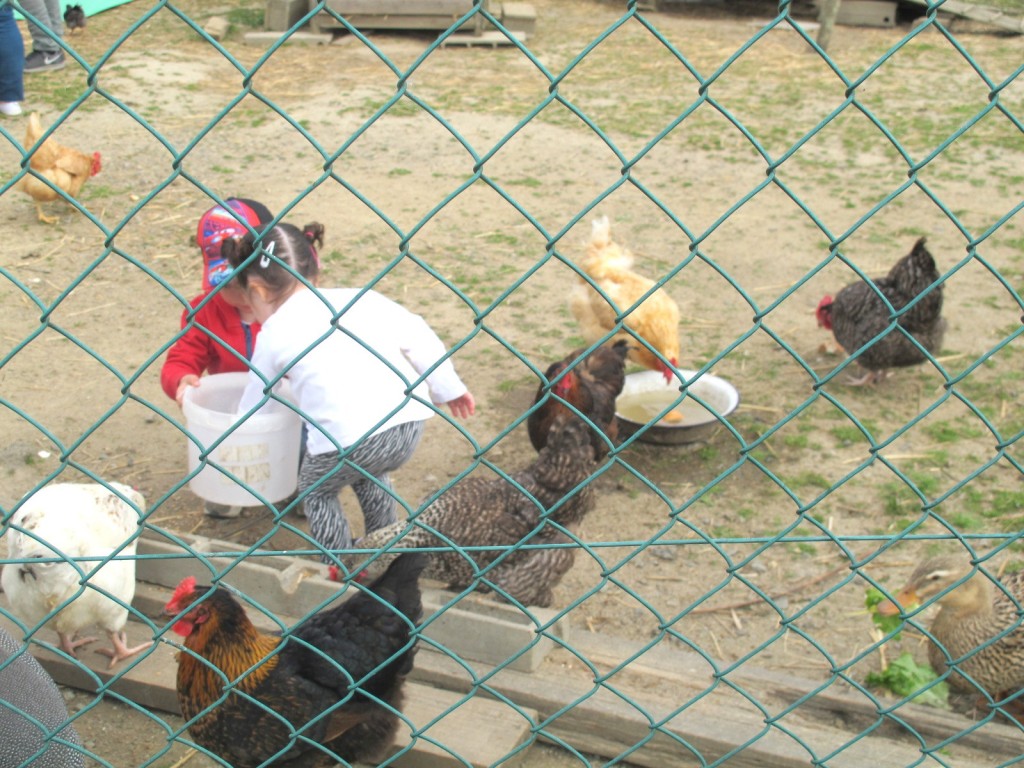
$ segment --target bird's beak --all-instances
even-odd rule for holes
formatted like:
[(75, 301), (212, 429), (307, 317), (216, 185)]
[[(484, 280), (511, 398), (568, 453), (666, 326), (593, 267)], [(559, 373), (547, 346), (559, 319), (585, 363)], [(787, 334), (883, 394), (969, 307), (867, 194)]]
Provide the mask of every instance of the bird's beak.
[(19, 570), (19, 575), (22, 581), (26, 581), (26, 576), (31, 576), (33, 580), (37, 580), (37, 577), (31, 565), (23, 565)]
[(915, 590), (911, 589), (904, 589), (897, 594), (895, 598), (896, 602), (890, 601), (885, 601), (877, 605), (876, 608), (878, 615), (886, 617), (898, 616), (904, 610), (903, 606), (913, 607), (919, 604), (920, 600)]

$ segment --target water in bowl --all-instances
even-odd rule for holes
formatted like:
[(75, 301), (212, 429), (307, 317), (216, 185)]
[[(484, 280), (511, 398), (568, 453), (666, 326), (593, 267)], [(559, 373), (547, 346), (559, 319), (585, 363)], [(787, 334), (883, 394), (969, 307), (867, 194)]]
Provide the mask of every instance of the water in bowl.
[(637, 423), (648, 423), (655, 419), (667, 409), (672, 408), (662, 419), (657, 422), (657, 426), (693, 426), (710, 422), (715, 418), (710, 411), (695, 401), (691, 396), (676, 404), (679, 392), (672, 390), (655, 390), (620, 395), (616, 402), (616, 411), (620, 416)]

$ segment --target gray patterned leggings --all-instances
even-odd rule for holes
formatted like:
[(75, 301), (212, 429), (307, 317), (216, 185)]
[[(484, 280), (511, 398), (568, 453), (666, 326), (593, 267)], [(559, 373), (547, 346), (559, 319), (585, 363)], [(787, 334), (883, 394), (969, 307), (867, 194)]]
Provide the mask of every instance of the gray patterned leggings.
[[(304, 510), (310, 524), (311, 535), (324, 550), (349, 549), (353, 543), (351, 530), (340, 504), (339, 493), (346, 486), (352, 487), (363, 513), (366, 534), (397, 521), (396, 505), (389, 473), (406, 463), (419, 443), (423, 430), (423, 421), (404, 423), (364, 439), (343, 458), (338, 451), (304, 456), (297, 481), (300, 495), (315, 485), (304, 497)], [(326, 563), (333, 563), (335, 559), (325, 553), (320, 558)]]

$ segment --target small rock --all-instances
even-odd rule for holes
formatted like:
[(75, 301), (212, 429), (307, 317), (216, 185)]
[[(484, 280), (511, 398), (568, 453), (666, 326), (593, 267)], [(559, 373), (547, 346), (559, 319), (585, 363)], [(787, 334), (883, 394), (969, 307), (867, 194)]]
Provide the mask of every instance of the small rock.
[(674, 561), (678, 559), (678, 550), (674, 547), (672, 547), (661, 545), (650, 547), (647, 551), (656, 558), (667, 561)]

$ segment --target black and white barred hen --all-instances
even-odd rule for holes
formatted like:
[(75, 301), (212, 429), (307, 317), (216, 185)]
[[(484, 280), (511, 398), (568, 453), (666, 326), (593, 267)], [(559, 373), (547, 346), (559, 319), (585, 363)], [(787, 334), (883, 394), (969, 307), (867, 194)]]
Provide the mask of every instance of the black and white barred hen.
[[(433, 553), (424, 575), (458, 589), (469, 587), (505, 594), (521, 604), (548, 607), (553, 601), (552, 589), (573, 565), (574, 548), (508, 550), (515, 545), (565, 545), (573, 542), (563, 529), (573, 532), (594, 505), (594, 491), (589, 481), (596, 466), (589, 427), (575, 415), (564, 414), (555, 421), (535, 461), (523, 470), (510, 474), (510, 478), (471, 476), (457, 483), (410, 519), (374, 531), (357, 542), (357, 547), (369, 549), (455, 546), (443, 552)], [(382, 555), (369, 566), (371, 573), (388, 563), (395, 555)], [(367, 556), (355, 556), (348, 563), (359, 569)], [(468, 552), (458, 548), (492, 547)]]
[(897, 313), (920, 295), (924, 294), (911, 309), (898, 317), (897, 326), (858, 354), (857, 363), (868, 372), (853, 384), (873, 383), (883, 379), (888, 368), (916, 365), (928, 359), (920, 347), (932, 354), (940, 350), (947, 323), (941, 315), (943, 300), (943, 286), (937, 283), (940, 276), (933, 257), (925, 246), (925, 238), (920, 238), (909, 253), (898, 261), (886, 276), (872, 281), (874, 286), (864, 281), (858, 281), (844, 287), (835, 297), (825, 296), (819, 304), (816, 313), (819, 326), (832, 331), (838, 344), (849, 354), (856, 354), (858, 350), (888, 328), (892, 322), (892, 313), (880, 296), (879, 291)]

